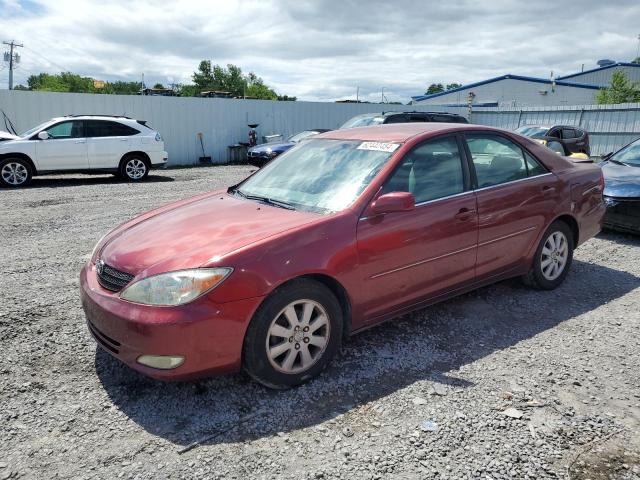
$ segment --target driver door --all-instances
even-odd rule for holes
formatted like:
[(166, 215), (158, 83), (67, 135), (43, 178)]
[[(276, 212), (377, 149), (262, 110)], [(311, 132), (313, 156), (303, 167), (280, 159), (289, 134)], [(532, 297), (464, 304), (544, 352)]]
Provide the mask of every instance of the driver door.
[(73, 170), (84, 170), (89, 168), (87, 149), (87, 142), (84, 133), (84, 128), (83, 121), (79, 120), (68, 120), (56, 124), (44, 130), (49, 134), (49, 138), (45, 140), (41, 140), (36, 137), (36, 159), (38, 171)]
[(397, 191), (409, 191), (414, 195), (416, 203), (414, 210), (377, 215), (366, 209), (357, 226), (357, 242), (363, 295), (364, 315), (370, 323), (375, 323), (378, 317), (390, 314), (402, 308), (465, 286), (474, 281), (478, 234), (478, 219), (475, 193), (471, 190), (468, 167), (460, 141), (456, 136), (451, 135), (424, 142), (405, 155), (399, 166), (385, 182), (381, 194)]

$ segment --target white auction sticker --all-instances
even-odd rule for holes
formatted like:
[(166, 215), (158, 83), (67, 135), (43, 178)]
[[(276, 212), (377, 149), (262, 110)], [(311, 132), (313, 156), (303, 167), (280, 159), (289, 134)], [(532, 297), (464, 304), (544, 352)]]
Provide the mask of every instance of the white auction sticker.
[(395, 143), (373, 142), (364, 142), (359, 145), (356, 149), (363, 150), (368, 150), (388, 152), (390, 153), (395, 151), (400, 145)]

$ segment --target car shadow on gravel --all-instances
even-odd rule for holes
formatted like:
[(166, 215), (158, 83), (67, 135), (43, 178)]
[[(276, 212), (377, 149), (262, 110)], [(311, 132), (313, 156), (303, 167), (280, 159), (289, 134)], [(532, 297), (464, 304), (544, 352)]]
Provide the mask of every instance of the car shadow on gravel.
[(132, 420), (149, 432), (181, 446), (204, 440), (207, 444), (243, 441), (316, 426), (340, 414), (361, 415), (364, 422), (379, 422), (383, 417), (369, 403), (411, 385), (416, 394), (427, 397), (435, 386), (445, 393), (474, 386), (457, 372), (461, 367), (495, 352), (508, 348), (623, 296), (640, 285), (640, 278), (628, 273), (575, 260), (571, 273), (564, 284), (555, 291), (544, 292), (528, 289), (515, 280), (499, 283), (396, 319), (352, 337), (344, 346), (341, 353), (321, 376), (300, 387), (286, 391), (275, 391), (264, 388), (240, 374), (186, 383), (163, 383), (149, 379), (130, 369), (100, 350), (96, 353), (95, 366), (98, 377), (113, 403)]
[[(112, 184), (123, 184), (128, 182), (115, 177), (112, 174), (107, 176), (84, 176), (66, 177), (62, 178), (58, 177), (34, 177), (29, 185), (23, 189), (46, 188), (71, 187)], [(172, 182), (174, 181), (173, 177), (149, 174), (141, 183)], [(8, 191), (10, 189), (3, 189)]]

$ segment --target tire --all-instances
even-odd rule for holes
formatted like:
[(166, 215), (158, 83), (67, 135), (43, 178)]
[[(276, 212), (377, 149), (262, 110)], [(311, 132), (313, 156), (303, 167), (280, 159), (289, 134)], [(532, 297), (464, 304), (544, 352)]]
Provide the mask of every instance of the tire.
[(552, 290), (556, 288), (563, 282), (567, 275), (571, 265), (573, 257), (574, 244), (573, 234), (570, 227), (564, 221), (555, 221), (549, 227), (543, 236), (534, 256), (533, 264), (530, 270), (523, 278), (525, 284), (534, 288), (544, 290)]
[(133, 154), (131, 155), (125, 156), (121, 162), (119, 169), (118, 174), (122, 179), (132, 182), (138, 182), (146, 178), (149, 172), (150, 168), (148, 160), (140, 155)]
[(8, 158), (0, 162), (0, 183), (3, 187), (14, 188), (24, 187), (30, 183), (33, 175), (32, 168), (28, 162), (20, 158)]
[(330, 290), (321, 283), (306, 279), (299, 279), (290, 282), (276, 289), (261, 305), (252, 319), (246, 334), (243, 347), (243, 368), (253, 379), (270, 388), (279, 389), (287, 389), (303, 383), (316, 376), (327, 366), (338, 351), (342, 342), (343, 316), (339, 302)]

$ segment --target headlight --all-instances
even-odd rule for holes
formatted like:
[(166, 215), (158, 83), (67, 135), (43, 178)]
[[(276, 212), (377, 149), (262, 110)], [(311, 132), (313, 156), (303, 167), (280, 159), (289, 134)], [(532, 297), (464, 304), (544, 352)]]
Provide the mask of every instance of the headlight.
[(159, 142), (162, 141), (162, 137), (161, 137), (160, 133), (157, 132), (155, 138), (155, 140)]
[(184, 304), (191, 301), (219, 285), (234, 269), (226, 268), (206, 268), (176, 271), (157, 275), (142, 279), (128, 286), (121, 294), (121, 298), (128, 301), (149, 305), (172, 306)]

